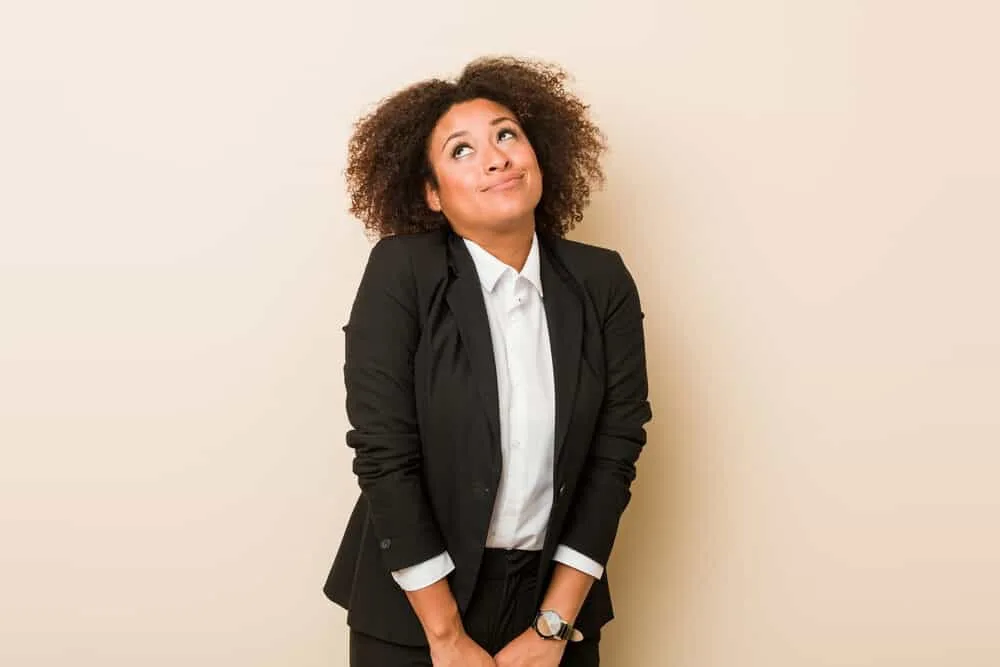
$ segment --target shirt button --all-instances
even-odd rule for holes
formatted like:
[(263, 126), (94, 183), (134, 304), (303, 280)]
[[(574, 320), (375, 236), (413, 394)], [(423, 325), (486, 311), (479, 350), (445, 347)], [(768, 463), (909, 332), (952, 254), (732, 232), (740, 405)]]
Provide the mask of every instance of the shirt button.
[(512, 443), (513, 447), (518, 448), (520, 447), (520, 441), (518, 440), (513, 440)]

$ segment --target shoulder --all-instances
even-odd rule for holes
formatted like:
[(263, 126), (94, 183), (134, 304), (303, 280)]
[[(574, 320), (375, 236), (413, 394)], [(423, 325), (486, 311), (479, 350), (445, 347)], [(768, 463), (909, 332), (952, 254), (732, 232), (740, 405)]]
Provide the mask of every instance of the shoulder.
[(574, 276), (576, 280), (586, 285), (603, 290), (613, 290), (623, 285), (632, 285), (631, 276), (620, 253), (612, 249), (557, 237), (549, 237), (546, 242), (561, 265)]
[(432, 231), (408, 234), (402, 234), (386, 237), (379, 240), (372, 249), (369, 261), (383, 261), (387, 259), (397, 260), (407, 258), (418, 261), (426, 257), (431, 257), (436, 254), (443, 255), (446, 241), (446, 235), (443, 230), (432, 230)]
[(557, 262), (570, 277), (570, 282), (577, 285), (583, 299), (591, 303), (603, 319), (616, 312), (626, 303), (635, 303), (638, 310), (640, 299), (637, 286), (620, 253), (612, 249), (564, 239), (551, 239), (550, 251)]
[(434, 284), (441, 281), (447, 273), (446, 236), (441, 230), (409, 234), (403, 234), (380, 239), (371, 249), (363, 275), (361, 289), (367, 286), (373, 290), (391, 295), (395, 300), (412, 304), (417, 309), (421, 296), (432, 293)]
[(398, 277), (411, 276), (417, 280), (438, 273), (437, 269), (446, 267), (446, 235), (442, 230), (398, 235), (382, 238), (372, 248), (367, 262), (366, 273), (374, 273)]

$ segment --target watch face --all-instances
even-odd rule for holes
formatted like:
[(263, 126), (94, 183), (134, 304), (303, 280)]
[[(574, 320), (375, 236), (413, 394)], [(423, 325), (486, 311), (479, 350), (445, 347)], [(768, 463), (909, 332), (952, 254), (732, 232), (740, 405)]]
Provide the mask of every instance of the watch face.
[(563, 624), (562, 620), (557, 613), (550, 611), (543, 611), (539, 613), (536, 625), (538, 632), (545, 637), (555, 637), (561, 629)]

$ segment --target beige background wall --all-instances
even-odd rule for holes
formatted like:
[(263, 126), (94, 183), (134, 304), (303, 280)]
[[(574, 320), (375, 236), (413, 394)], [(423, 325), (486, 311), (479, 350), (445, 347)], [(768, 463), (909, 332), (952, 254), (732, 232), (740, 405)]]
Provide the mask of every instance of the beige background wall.
[(351, 121), (378, 97), (416, 79), (454, 73), (472, 56), (500, 51), (545, 57), (568, 65), (610, 138), (609, 182), (575, 237), (621, 249), (639, 282), (646, 309), (655, 422), (611, 569), (619, 616), (606, 633), (605, 662), (613, 667), (992, 666), (1000, 664), (1000, 385), (998, 93), (995, 3), (730, 0), (463, 3), (188, 0), (156, 3), (48, 1), (4, 5), (0, 23), (0, 665), (346, 666), (344, 613), (324, 601), (319, 588), (356, 492), (344, 432), (341, 331), (369, 246), (347, 214), (340, 174)]

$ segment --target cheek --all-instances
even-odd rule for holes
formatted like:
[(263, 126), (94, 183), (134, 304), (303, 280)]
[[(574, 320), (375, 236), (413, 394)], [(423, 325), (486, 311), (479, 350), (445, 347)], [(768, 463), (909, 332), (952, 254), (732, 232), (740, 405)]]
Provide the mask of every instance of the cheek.
[(537, 158), (530, 146), (523, 149), (523, 152), (518, 156), (520, 164), (524, 166), (529, 171), (535, 173), (537, 182), (540, 185), (543, 175), (540, 166), (537, 161)]
[(439, 192), (442, 200), (445, 204), (459, 205), (477, 192), (478, 182), (470, 175), (461, 171), (438, 173)]
[(522, 164), (529, 165), (534, 169), (538, 169), (537, 157), (532, 147), (528, 143), (523, 143), (518, 146), (520, 152), (519, 157)]

